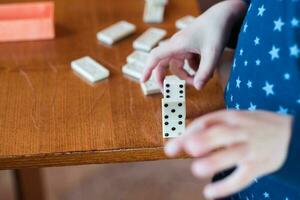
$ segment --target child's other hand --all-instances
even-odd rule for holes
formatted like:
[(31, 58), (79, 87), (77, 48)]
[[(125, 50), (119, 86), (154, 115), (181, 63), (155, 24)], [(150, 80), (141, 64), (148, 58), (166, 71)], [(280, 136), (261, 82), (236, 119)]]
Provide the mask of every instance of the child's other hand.
[[(173, 72), (181, 78), (187, 81), (188, 84), (194, 85), (197, 89), (201, 89), (212, 76), (215, 68), (217, 64), (229, 37), (233, 24), (245, 14), (246, 6), (244, 2), (240, 0), (228, 0), (214, 6), (199, 17), (189, 26), (185, 29), (177, 33), (170, 39), (151, 51), (150, 55), (144, 75), (142, 79), (143, 82), (147, 81), (150, 77), (154, 69), (156, 69), (156, 78), (161, 87), (162, 87), (165, 74), (167, 68), (170, 63)], [(192, 68), (196, 69), (196, 74), (192, 78), (183, 68), (185, 58), (187, 59)], [(201, 63), (200, 60), (200, 54), (201, 56)]]
[(177, 155), (180, 151), (184, 151), (189, 155), (197, 158), (192, 165), (192, 171), (195, 176), (200, 177), (210, 177), (216, 174), (236, 166), (236, 170), (230, 175), (224, 179), (214, 183), (208, 184), (204, 190), (205, 197), (214, 199), (224, 197), (238, 192), (251, 184), (255, 178), (274, 172), (282, 167), (286, 159), (287, 155), (291, 132), (291, 117), (287, 116), (282, 116), (268, 112), (249, 112), (227, 111), (219, 111), (196, 119), (187, 129), (183, 137), (172, 140), (168, 142), (165, 148), (166, 155), (173, 157)]

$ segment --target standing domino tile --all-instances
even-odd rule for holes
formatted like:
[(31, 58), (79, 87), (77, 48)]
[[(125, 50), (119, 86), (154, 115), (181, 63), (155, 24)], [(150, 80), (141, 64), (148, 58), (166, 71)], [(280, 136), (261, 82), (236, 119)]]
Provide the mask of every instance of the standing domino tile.
[(95, 61), (95, 60), (88, 56), (81, 58), (71, 62), (71, 68), (78, 74), (83, 78), (88, 81), (92, 83), (94, 83), (100, 80), (104, 79), (108, 77), (110, 73), (109, 72), (105, 67)]
[(163, 22), (164, 18), (164, 16), (165, 6), (163, 5), (147, 3), (145, 3), (143, 18), (143, 21), (146, 23), (159, 23)]
[(127, 75), (139, 80), (141, 79), (144, 69), (144, 68), (134, 62), (130, 63), (128, 63), (122, 67), (122, 70), (123, 74)]
[(164, 81), (164, 99), (162, 99), (162, 123), (163, 137), (166, 138), (174, 137), (178, 137), (184, 132), (185, 128), (186, 111), (185, 92), (185, 81), (180, 79), (175, 76), (167, 76)]
[(111, 45), (116, 42), (126, 37), (135, 32), (136, 28), (136, 26), (126, 21), (121, 21), (117, 23), (112, 25), (105, 29), (97, 33), (97, 39), (100, 41), (109, 45)]
[(185, 129), (186, 108), (186, 104), (185, 101), (175, 101), (168, 99), (162, 99), (162, 123), (163, 137), (166, 138), (177, 137), (181, 136)]
[(171, 120), (163, 119), (163, 138), (172, 138), (181, 136), (185, 130), (185, 120)]
[(158, 84), (154, 79), (152, 76), (147, 82), (143, 83), (141, 83), (141, 88), (145, 96), (149, 95), (156, 94), (161, 93), (161, 92), (160, 88)]
[(149, 53), (141, 51), (134, 51), (134, 52), (130, 54), (127, 58), (127, 63), (134, 63), (139, 66), (143, 68), (145, 67), (145, 63), (147, 62), (149, 55)]
[(157, 28), (150, 28), (146, 31), (133, 42), (133, 45), (134, 49), (138, 50), (147, 51), (149, 52), (153, 47), (157, 45), (159, 41), (163, 39), (166, 35), (167, 33), (165, 30)]
[(162, 113), (163, 119), (168, 120), (184, 120), (186, 117), (186, 105), (185, 100), (179, 101), (175, 101), (171, 99), (162, 99)]
[(185, 16), (185, 17), (178, 19), (175, 24), (176, 28), (180, 30), (183, 29), (189, 25), (194, 22), (195, 18), (196, 17), (190, 16)]
[(185, 81), (178, 78), (177, 76), (173, 75), (171, 76), (167, 76), (164, 81), (164, 98), (169, 99), (171, 99), (175, 101), (181, 101), (185, 100)]

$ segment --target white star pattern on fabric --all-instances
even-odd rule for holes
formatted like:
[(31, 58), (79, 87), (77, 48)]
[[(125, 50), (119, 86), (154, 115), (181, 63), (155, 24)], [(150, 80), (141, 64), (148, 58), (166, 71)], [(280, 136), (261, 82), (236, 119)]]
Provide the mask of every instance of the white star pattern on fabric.
[(292, 28), (293, 27), (299, 27), (299, 20), (295, 18), (294, 17), (291, 21)]
[(266, 92), (266, 96), (273, 95), (274, 95), (274, 93), (273, 89), (274, 85), (272, 84), (267, 83), (269, 82), (265, 82), (265, 85), (262, 89)]
[(236, 67), (236, 59), (234, 59), (233, 64), (233, 69), (237, 68)]
[(279, 108), (277, 112), (279, 114), (284, 115), (288, 114), (288, 109), (281, 106), (279, 106)]
[(248, 8), (248, 11), (250, 11), (252, 7), (252, 3), (251, 2)]
[[(243, 110), (250, 112), (257, 112), (259, 109), (273, 112), (278, 115), (296, 114), (300, 114), (300, 68), (299, 64), (300, 60), (300, 39), (299, 35), (300, 31), (300, 0), (278, 0), (272, 1), (260, 0), (243, 0), (249, 5), (247, 14), (240, 29), (238, 40), (235, 56), (232, 60), (232, 69), (228, 85), (230, 82), (230, 88), (227, 92), (225, 87), (226, 108), (230, 109)], [(253, 180), (252, 186), (227, 198), (233, 200), (285, 200), (300, 199), (299, 191), (294, 191), (288, 187), (277, 188), (281, 183), (274, 184), (273, 181), (262, 177), (262, 180)]]
[(250, 107), (247, 109), (250, 111), (255, 111), (257, 106), (255, 105), (251, 102), (250, 103)]
[(264, 191), (263, 196), (266, 198), (270, 198), (270, 197), (269, 193), (265, 192)]
[(260, 44), (260, 38), (256, 37), (254, 41), (255, 46)]
[(279, 56), (279, 53), (280, 49), (275, 47), (273, 44), (271, 51), (270, 49), (269, 53), (271, 57), (271, 60), (274, 60), (276, 57), (278, 60)]
[(277, 18), (279, 19), (272, 22), (274, 22), (274, 29), (272, 30), (276, 31), (276, 30), (280, 32), (282, 31), (282, 27), (283, 27), (285, 23), (283, 22), (281, 18)]
[(236, 79), (236, 87), (239, 88), (240, 88), (241, 81), (239, 77)]
[(243, 56), (244, 50), (242, 49), (241, 48), (239, 52), (240, 56)]
[(248, 24), (246, 22), (243, 28), (243, 32), (246, 32), (248, 27)]
[(285, 73), (284, 76), (285, 81), (286, 80), (290, 80), (290, 74), (289, 73)]
[(255, 62), (257, 66), (260, 66), (261, 62), (258, 58)]
[(258, 8), (258, 12), (257, 16), (263, 16), (263, 15), (266, 10), (263, 4), (262, 6)]
[(247, 84), (248, 88), (252, 88), (252, 81), (248, 80)]
[(296, 45), (298, 44), (294, 44), (294, 45), (290, 47), (290, 56), (292, 56), (298, 58), (299, 58), (300, 50), (298, 46)]

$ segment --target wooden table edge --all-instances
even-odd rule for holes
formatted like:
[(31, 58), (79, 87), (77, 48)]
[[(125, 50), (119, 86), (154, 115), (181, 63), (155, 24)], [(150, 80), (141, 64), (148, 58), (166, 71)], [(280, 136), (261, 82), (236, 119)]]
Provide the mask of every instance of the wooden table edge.
[[(0, 156), (0, 164), (1, 162), (0, 170), (28, 168), (56, 167), (61, 166), (79, 165), (96, 164), (105, 164), (114, 163), (131, 162), (148, 161), (163, 160), (167, 160), (171, 158), (166, 157), (163, 151), (163, 147), (158, 147), (150, 148), (146, 147), (144, 148), (120, 149), (99, 151), (97, 150), (93, 151), (71, 152), (44, 154), (38, 154), (22, 156), (14, 156), (2, 158)], [(188, 158), (186, 155), (182, 155), (173, 159), (183, 159)]]

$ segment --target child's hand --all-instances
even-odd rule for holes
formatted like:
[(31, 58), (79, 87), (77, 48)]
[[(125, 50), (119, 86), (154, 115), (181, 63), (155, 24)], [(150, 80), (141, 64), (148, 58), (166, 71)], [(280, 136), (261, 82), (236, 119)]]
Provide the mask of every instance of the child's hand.
[[(142, 81), (144, 82), (149, 79), (154, 69), (156, 69), (156, 78), (161, 87), (162, 87), (166, 69), (169, 64), (173, 67), (173, 71), (181, 78), (187, 81), (188, 84), (194, 85), (197, 89), (201, 89), (212, 76), (217, 63), (221, 55), (229, 37), (233, 24), (245, 14), (246, 6), (244, 2), (240, 0), (228, 0), (214, 6), (207, 11), (195, 20), (195, 22), (185, 29), (177, 33), (168, 41), (156, 48), (152, 50), (147, 65)], [(194, 77), (189, 76), (187, 72), (183, 68), (184, 60), (187, 59), (192, 68), (193, 68), (197, 71)], [(201, 54), (201, 61), (199, 64), (200, 56)]]
[(282, 116), (268, 112), (249, 112), (227, 111), (220, 111), (201, 117), (196, 120), (188, 127), (184, 136), (170, 141), (166, 144), (165, 151), (168, 156), (176, 156), (180, 151), (184, 151), (191, 156), (198, 158), (192, 165), (192, 171), (196, 177), (210, 177), (219, 172), (237, 166), (236, 170), (231, 175), (220, 181), (206, 186), (204, 193), (207, 198), (221, 198), (235, 193), (240, 191), (252, 183), (255, 178), (274, 172), (282, 167), (286, 159), (287, 155), (291, 132), (291, 117), (287, 116)]

